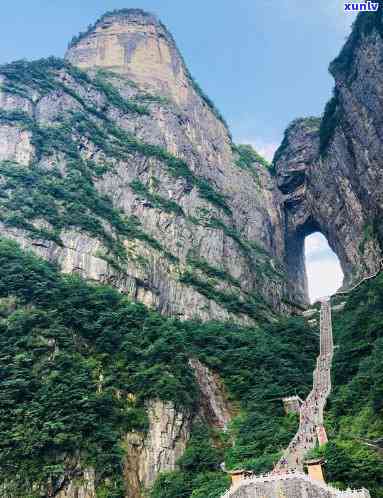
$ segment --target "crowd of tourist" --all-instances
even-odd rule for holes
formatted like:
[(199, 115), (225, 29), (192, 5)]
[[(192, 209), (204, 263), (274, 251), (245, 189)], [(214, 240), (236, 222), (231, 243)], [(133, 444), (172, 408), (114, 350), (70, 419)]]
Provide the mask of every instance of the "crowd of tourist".
[(276, 466), (273, 472), (275, 474), (292, 470), (302, 470), (305, 454), (311, 449), (315, 447), (318, 435), (318, 428), (322, 427), (323, 421), (323, 411), (331, 386), (331, 382), (330, 373), (333, 348), (330, 309), (329, 303), (323, 302), (321, 309), (320, 340), (320, 351), (313, 377), (313, 389), (300, 407), (300, 423), (298, 431), (288, 447), (284, 455)]

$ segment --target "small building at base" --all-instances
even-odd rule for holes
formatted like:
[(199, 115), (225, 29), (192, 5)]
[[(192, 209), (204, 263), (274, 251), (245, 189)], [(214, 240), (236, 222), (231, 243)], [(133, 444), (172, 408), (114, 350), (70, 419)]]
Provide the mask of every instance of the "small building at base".
[(237, 470), (227, 471), (231, 478), (231, 487), (235, 487), (244, 479), (245, 471), (246, 470), (240, 469)]
[(325, 481), (323, 473), (323, 466), (325, 462), (325, 460), (321, 458), (316, 459), (306, 460), (304, 463), (307, 468), (309, 477), (313, 480), (325, 482)]

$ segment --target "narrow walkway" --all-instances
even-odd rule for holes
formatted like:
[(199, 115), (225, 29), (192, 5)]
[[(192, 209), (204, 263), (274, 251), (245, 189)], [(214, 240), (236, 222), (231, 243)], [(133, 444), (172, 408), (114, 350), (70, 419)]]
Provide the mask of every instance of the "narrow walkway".
[(377, 270), (374, 273), (362, 278), (362, 279), (350, 288), (343, 290), (338, 290), (335, 294), (335, 295), (339, 295), (348, 294), (350, 293), (357, 288), (366, 281), (374, 278), (380, 274), (383, 269), (383, 259), (379, 261), (379, 265)]
[(333, 344), (330, 300), (326, 298), (321, 301), (320, 324), (320, 354), (317, 359), (317, 363), (313, 375), (313, 388), (304, 402), (302, 403), (300, 411), (300, 422), (299, 429), (280, 460), (275, 467), (273, 473), (277, 474), (289, 470), (303, 471), (303, 463), (305, 455), (309, 450), (315, 447), (318, 433), (323, 427), (323, 413), (326, 402), (331, 390), (331, 367), (333, 352)]

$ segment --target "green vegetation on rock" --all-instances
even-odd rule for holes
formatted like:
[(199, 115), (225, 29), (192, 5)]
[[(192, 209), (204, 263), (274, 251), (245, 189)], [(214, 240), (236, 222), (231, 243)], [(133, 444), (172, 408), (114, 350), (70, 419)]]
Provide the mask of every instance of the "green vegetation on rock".
[(354, 22), (351, 33), (345, 44), (339, 54), (331, 63), (329, 69), (332, 75), (339, 73), (343, 74), (350, 83), (354, 76), (351, 72), (353, 68), (353, 62), (355, 59), (355, 51), (364, 37), (372, 33), (375, 30), (383, 39), (383, 0), (375, 0), (379, 5), (377, 12), (363, 12), (359, 14)]
[(322, 120), (320, 126), (320, 140), (319, 151), (321, 155), (325, 154), (330, 143), (334, 135), (336, 128), (339, 123), (339, 99), (338, 94), (336, 90), (334, 90), (334, 94), (332, 98), (326, 104)]
[[(55, 483), (70, 472), (72, 459), (79, 459), (83, 467), (91, 465), (96, 468), (96, 484), (99, 489), (107, 489), (105, 496), (119, 498), (123, 497), (122, 468), (124, 453), (121, 443), (124, 433), (133, 430), (146, 432), (145, 402), (153, 398), (168, 401), (195, 413), (200, 395), (187, 359), (195, 357), (222, 376), (232, 399), (239, 405), (240, 415), (233, 427), (238, 439), (234, 455), (230, 444), (223, 450), (231, 466), (262, 467), (257, 458), (276, 454), (287, 441), (287, 429), (282, 420), (282, 396), (292, 394), (299, 385), (302, 397), (308, 389), (315, 355), (315, 336), (302, 319), (288, 319), (254, 328), (247, 328), (228, 323), (181, 322), (164, 317), (140, 304), (132, 302), (111, 287), (87, 283), (74, 275), (61, 275), (55, 267), (31, 253), (22, 251), (16, 243), (0, 239), (0, 401), (0, 481), (14, 486), (16, 498), (31, 498), (32, 482), (44, 487), (48, 481)], [(187, 481), (190, 490), (190, 479), (193, 473), (193, 496), (209, 492), (212, 498), (227, 484), (226, 477), (216, 468), (217, 456), (221, 459), (222, 451), (216, 449), (197, 431), (181, 464), (182, 469), (177, 482)], [(177, 485), (165, 496), (179, 498)], [(279, 419), (269, 415), (280, 413)]]
[(241, 144), (242, 145), (233, 146), (233, 151), (239, 154), (239, 158), (237, 160), (235, 164), (243, 169), (248, 169), (252, 171), (254, 170), (254, 163), (260, 164), (262, 166), (266, 168), (270, 168), (271, 167), (270, 163), (255, 150), (251, 145)]
[(155, 207), (163, 210), (167, 212), (172, 213), (183, 216), (184, 214), (182, 208), (174, 201), (170, 199), (165, 198), (156, 193), (152, 193), (143, 183), (138, 180), (135, 180), (130, 183), (130, 186), (135, 193), (140, 197), (148, 201)]
[[(207, 180), (194, 174), (184, 160), (178, 158), (159, 146), (144, 143), (117, 125), (108, 116), (108, 110), (113, 106), (123, 113), (148, 114), (147, 109), (131, 101), (122, 98), (117, 89), (98, 74), (94, 79), (84, 72), (59, 59), (51, 58), (29, 63), (24, 61), (0, 66), (0, 74), (5, 75), (5, 85), (15, 85), (25, 93), (32, 102), (37, 93), (42, 96), (59, 91), (64, 92), (74, 99), (77, 106), (54, 118), (50, 126), (40, 124), (24, 111), (0, 111), (0, 122), (16, 126), (31, 133), (31, 142), (35, 149), (34, 160), (30, 167), (19, 164), (2, 163), (2, 173), (6, 180), (6, 196), (0, 200), (5, 210), (2, 215), (3, 221), (9, 225), (27, 230), (35, 238), (49, 239), (61, 245), (60, 232), (66, 228), (78, 228), (99, 239), (115, 260), (113, 264), (117, 268), (126, 255), (122, 239), (136, 239), (144, 241), (162, 253), (172, 262), (178, 260), (166, 251), (154, 238), (140, 229), (138, 221), (132, 217), (128, 219), (118, 210), (113, 207), (109, 199), (97, 191), (96, 181), (107, 173), (113, 173), (114, 162), (138, 154), (145, 157), (157, 159), (164, 163), (169, 175), (183, 180), (198, 190), (201, 197), (228, 215), (232, 213), (223, 195), (216, 191)], [(182, 209), (173, 201), (162, 198), (157, 194), (149, 192), (138, 180), (132, 185), (138, 195), (150, 197), (152, 203), (167, 211), (182, 215)], [(105, 162), (85, 160), (81, 153), (81, 144), (85, 137), (105, 154)], [(103, 104), (96, 108), (87, 96), (89, 88), (102, 95)], [(59, 75), (64, 71), (74, 80), (63, 84)], [(66, 162), (65, 171), (61, 163), (64, 157)], [(48, 159), (53, 164), (41, 166)], [(27, 182), (28, 177), (32, 181), (33, 187)], [(28, 205), (22, 206), (23, 198)], [(111, 255), (105, 254), (109, 261)], [(77, 191), (72, 187), (77, 184)]]
[[(219, 440), (208, 435), (192, 438), (185, 458), (180, 461), (180, 471), (160, 474), (152, 492), (151, 498), (189, 498), (200, 497), (218, 498), (223, 494), (222, 489), (227, 482), (227, 477), (218, 468), (218, 463), (224, 461), (228, 469), (243, 468), (261, 473), (270, 470), (292, 438), (298, 426), (298, 419), (296, 415), (285, 416), (281, 397), (296, 393), (296, 386), (301, 396), (305, 396), (311, 388), (312, 374), (317, 343), (315, 331), (306, 328), (304, 321), (300, 318), (289, 318), (268, 326), (265, 336), (261, 331), (233, 326), (227, 326), (223, 329), (220, 323), (206, 324), (206, 328), (195, 335), (193, 348), (202, 362), (220, 374), (230, 394), (232, 403), (239, 405), (239, 413), (233, 420), (227, 433), (221, 435)], [(189, 461), (189, 452), (198, 457), (193, 467), (185, 470), (184, 461)], [(209, 462), (213, 464), (211, 447), (212, 443), (219, 455), (214, 468)], [(203, 459), (198, 455), (206, 455)]]
[[(131, 9), (127, 8), (125, 9), (117, 9), (107, 12), (98, 19), (94, 24), (90, 24), (84, 32), (80, 32), (78, 35), (73, 37), (68, 46), (68, 50), (72, 48), (91, 33), (97, 26), (109, 17), (116, 16), (123, 16), (138, 15), (146, 17), (153, 18), (152, 14), (148, 13), (141, 9)], [(212, 112), (218, 120), (223, 123), (231, 139), (229, 128), (224, 118), (212, 100), (211, 100), (192, 76), (187, 67), (182, 56), (179, 52), (178, 56), (183, 63), (185, 72), (193, 89), (196, 93)], [(169, 41), (178, 52), (174, 38), (163, 23), (156, 19), (157, 24), (162, 27)]]
[(382, 369), (383, 343), (382, 323), (383, 319), (383, 273), (364, 283), (346, 297), (346, 305), (343, 311), (333, 312), (334, 341), (336, 345), (334, 354), (332, 378), (333, 389), (326, 412), (326, 426), (330, 442), (315, 453), (324, 456), (326, 460), (326, 474), (329, 481), (344, 489), (365, 487), (370, 490), (372, 498), (383, 498), (383, 461), (381, 453), (381, 443), (383, 436), (383, 373)]
[(201, 424), (196, 424), (186, 450), (183, 455), (178, 461), (179, 470), (161, 473), (154, 485), (150, 495), (151, 498), (217, 498), (223, 494), (230, 484), (230, 479), (222, 472), (217, 471), (224, 455), (222, 448), (219, 450), (212, 444), (209, 432), (205, 426)]
[[(44, 169), (37, 164), (26, 167), (15, 163), (3, 162), (0, 166), (0, 173), (4, 180), (2, 188), (3, 193), (0, 199), (1, 212), (0, 219), (8, 226), (27, 230), (33, 238), (51, 240), (62, 246), (60, 235), (64, 229), (76, 229), (86, 233), (90, 236), (99, 239), (113, 256), (119, 260), (124, 260), (126, 255), (122, 239), (135, 239), (144, 241), (154, 248), (161, 251), (162, 247), (157, 241), (141, 230), (139, 221), (134, 217), (127, 217), (121, 212), (113, 207), (109, 199), (98, 192), (92, 180), (93, 166), (91, 162), (73, 162), (67, 163), (67, 172), (64, 177), (58, 168)], [(110, 226), (109, 230), (105, 229), (105, 222)], [(42, 220), (46, 226), (38, 226)]]
[(297, 127), (304, 130), (306, 132), (315, 132), (320, 129), (321, 123), (321, 118), (314, 116), (308, 116), (310, 117), (298, 118), (294, 119), (288, 126), (285, 131), (281, 145), (279, 146), (274, 155), (272, 164), (275, 168), (275, 163), (281, 159), (290, 145), (289, 138), (290, 133)]
[[(85, 107), (87, 107), (85, 93), (83, 98), (67, 83), (63, 83), (60, 77), (60, 71), (64, 71), (70, 75), (76, 83), (101, 93), (106, 100), (106, 104), (110, 106), (114, 106), (126, 113), (148, 114), (147, 108), (122, 97), (116, 88), (104, 79), (99, 76), (92, 78), (85, 72), (72, 65), (65, 60), (53, 57), (33, 61), (17, 61), (0, 66), (0, 74), (6, 77), (6, 81), (2, 85), (0, 89), (9, 93), (13, 93), (33, 101), (31, 90), (37, 91), (42, 96), (46, 95), (51, 92), (61, 90), (69, 94)], [(93, 110), (90, 106), (86, 110)], [(99, 110), (101, 115), (104, 111)]]
[(239, 294), (238, 289), (232, 290), (222, 290), (217, 287), (218, 281), (211, 281), (201, 278), (193, 272), (189, 271), (185, 271), (180, 276), (180, 282), (193, 287), (201, 294), (219, 304), (229, 312), (236, 314), (244, 314), (256, 320), (265, 320), (269, 318), (272, 313), (269, 307), (265, 302), (261, 295), (254, 292), (243, 297)]
[(231, 139), (231, 134), (227, 123), (225, 119), (212, 100), (211, 100), (192, 76), (185, 65), (185, 69), (190, 81), (193, 88), (197, 94), (210, 109), (217, 119), (224, 125), (229, 136)]
[[(224, 196), (213, 188), (207, 180), (198, 176), (193, 172), (185, 161), (173, 155), (160, 146), (144, 143), (118, 126), (109, 119), (106, 111), (109, 107), (113, 106), (124, 113), (149, 114), (147, 108), (132, 101), (122, 98), (118, 91), (114, 86), (99, 75), (93, 79), (85, 72), (60, 59), (53, 57), (32, 62), (20, 61), (0, 66), (0, 73), (6, 77), (5, 85), (10, 84), (21, 85), (17, 92), (21, 87), (26, 93), (32, 89), (43, 95), (60, 90), (66, 92), (81, 106), (82, 110), (73, 110), (66, 116), (58, 117), (53, 131), (56, 136), (60, 134), (62, 139), (59, 150), (66, 153), (78, 154), (78, 143), (74, 144), (67, 152), (65, 148), (66, 140), (72, 145), (75, 138), (71, 135), (74, 128), (81, 136), (85, 134), (96, 145), (102, 148), (109, 158), (126, 159), (126, 154), (139, 153), (146, 157), (152, 157), (161, 161), (166, 165), (168, 173), (177, 178), (184, 179), (197, 189), (201, 197), (223, 211), (226, 215), (231, 215), (231, 210)], [(97, 108), (85, 99), (89, 88), (102, 94), (104, 98), (106, 107)], [(63, 83), (59, 77), (60, 71), (66, 71), (82, 89), (83, 96), (75, 89)], [(35, 133), (40, 129), (29, 116), (25, 114), (23, 119), (25, 127)], [(34, 144), (40, 148), (40, 152), (44, 153), (45, 136), (40, 135), (40, 140), (34, 140)], [(47, 128), (45, 131), (48, 136), (51, 131)]]
[(228, 272), (221, 268), (219, 268), (210, 264), (205, 260), (200, 258), (192, 257), (188, 257), (187, 262), (192, 268), (201, 270), (205, 274), (209, 277), (218, 279), (221, 281), (225, 281), (233, 286), (240, 287), (240, 282), (235, 278), (231, 276)]

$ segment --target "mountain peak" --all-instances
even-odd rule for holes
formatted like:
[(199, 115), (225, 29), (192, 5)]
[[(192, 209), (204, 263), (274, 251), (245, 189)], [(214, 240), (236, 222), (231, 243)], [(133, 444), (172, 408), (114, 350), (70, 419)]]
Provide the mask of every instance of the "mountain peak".
[(73, 38), (66, 54), (66, 59), (75, 65), (83, 69), (102, 68), (124, 75), (144, 89), (149, 92), (170, 97), (179, 102), (185, 100), (187, 96), (185, 90), (188, 85), (188, 74), (180, 54), (170, 33), (155, 15), (139, 9), (122, 9), (105, 13), (95, 24), (89, 26), (88, 30)]

